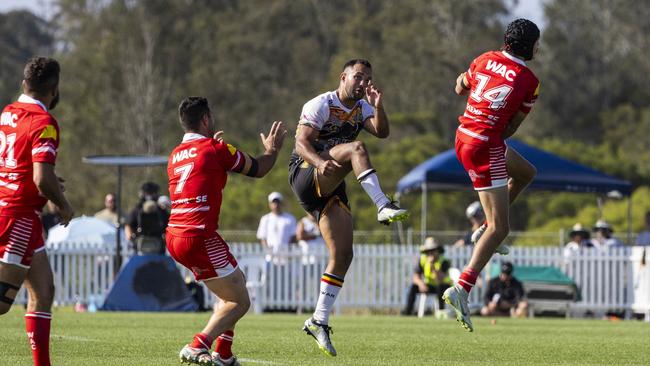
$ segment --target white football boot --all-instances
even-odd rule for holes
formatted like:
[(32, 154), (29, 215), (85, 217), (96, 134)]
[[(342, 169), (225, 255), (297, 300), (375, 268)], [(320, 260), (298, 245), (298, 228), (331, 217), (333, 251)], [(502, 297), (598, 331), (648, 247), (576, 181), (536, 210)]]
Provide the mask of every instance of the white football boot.
[(194, 364), (202, 366), (213, 366), (215, 365), (211, 356), (209, 349), (201, 348), (194, 348), (187, 345), (182, 348), (179, 354), (180, 362), (183, 363)]
[(456, 314), (457, 321), (460, 322), (463, 327), (471, 333), (473, 330), (473, 325), (470, 318), (470, 313), (468, 303), (468, 294), (465, 289), (457, 285), (447, 288), (443, 294), (443, 300), (452, 307)]
[(319, 349), (327, 355), (333, 357), (337, 355), (337, 353), (331, 342), (330, 337), (330, 333), (333, 333), (332, 328), (325, 324), (320, 324), (316, 322), (311, 318), (308, 318), (304, 323), (303, 329), (307, 334), (312, 336), (316, 341), (318, 345)]

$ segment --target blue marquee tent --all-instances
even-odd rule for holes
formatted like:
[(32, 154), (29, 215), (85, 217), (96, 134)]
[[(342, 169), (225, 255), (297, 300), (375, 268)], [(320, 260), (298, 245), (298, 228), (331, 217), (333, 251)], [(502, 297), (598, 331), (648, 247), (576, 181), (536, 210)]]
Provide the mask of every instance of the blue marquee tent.
[[(624, 195), (629, 196), (632, 191), (630, 182), (613, 177), (593, 169), (515, 140), (508, 140), (507, 144), (518, 152), (535, 166), (537, 170), (537, 176), (527, 189), (532, 190), (606, 193), (617, 191)], [(423, 197), (422, 217), (423, 230), (426, 230), (426, 195), (428, 190), (454, 190), (471, 189), (471, 182), (466, 172), (458, 160), (454, 149), (450, 149), (435, 156), (417, 166), (399, 180), (397, 187), (398, 195), (421, 190)], [(628, 203), (628, 216), (631, 210)], [(628, 217), (628, 227), (630, 218)]]
[[(518, 152), (535, 166), (538, 172), (534, 180), (527, 189), (532, 190), (586, 192), (603, 193), (618, 191), (624, 195), (629, 195), (631, 191), (631, 184), (626, 181), (610, 176), (588, 167), (565, 159), (516, 140), (509, 140), (507, 144)], [(414, 168), (398, 181), (397, 192), (403, 193), (422, 189), (425, 184), (427, 189), (446, 190), (471, 189), (471, 182), (466, 172), (458, 160), (454, 149), (450, 149), (437, 155)]]

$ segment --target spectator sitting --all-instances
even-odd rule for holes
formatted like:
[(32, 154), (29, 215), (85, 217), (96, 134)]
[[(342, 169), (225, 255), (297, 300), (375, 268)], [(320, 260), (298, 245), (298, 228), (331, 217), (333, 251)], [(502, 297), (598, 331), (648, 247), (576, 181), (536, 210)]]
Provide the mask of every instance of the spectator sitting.
[(564, 254), (566, 257), (574, 255), (579, 252), (583, 248), (592, 248), (593, 246), (590, 240), (590, 234), (588, 230), (583, 227), (580, 223), (576, 223), (572, 228), (569, 234), (571, 241), (567, 243), (564, 250)]
[(159, 194), (159, 186), (152, 182), (147, 182), (142, 185), (140, 192), (140, 200), (136, 207), (130, 212), (125, 228), (126, 237), (135, 244), (138, 254), (165, 254), (164, 234), (168, 221), (169, 217), (166, 212), (159, 208), (157, 201)]
[(605, 249), (615, 247), (620, 247), (624, 244), (617, 238), (613, 236), (613, 230), (611, 226), (607, 221), (603, 220), (598, 220), (594, 226), (593, 230), (595, 234), (592, 240), (592, 244), (596, 247), (600, 249)]
[(636, 245), (645, 246), (650, 246), (650, 211), (647, 211), (645, 215), (645, 230), (640, 233), (639, 234), (636, 240)]
[(260, 221), (257, 233), (257, 237), (260, 241), (262, 245), (270, 254), (267, 258), (268, 262), (272, 256), (274, 264), (285, 264), (286, 260), (282, 254), (287, 254), (290, 244), (296, 242), (296, 221), (294, 216), (288, 213), (282, 211), (283, 196), (278, 192), (272, 192), (268, 197), (269, 207), (271, 212), (263, 216)]
[(409, 289), (406, 306), (402, 311), (402, 315), (411, 315), (412, 313), (417, 293), (437, 294), (440, 309), (444, 309), (445, 305), (442, 295), (444, 291), (452, 285), (452, 281), (449, 275), (450, 262), (443, 256), (444, 252), (444, 247), (437, 243), (433, 237), (428, 237), (420, 248), (421, 255), (417, 263), (414, 268), (414, 272), (412, 278), (412, 284)]
[(111, 193), (106, 194), (104, 202), (105, 208), (95, 213), (94, 217), (98, 218), (116, 226), (119, 224), (119, 220), (122, 215), (118, 215), (116, 208), (116, 203), (115, 194)]
[(485, 305), (481, 310), (482, 316), (501, 316), (526, 317), (528, 308), (528, 304), (525, 298), (525, 293), (522, 283), (513, 276), (514, 266), (509, 262), (504, 262), (501, 266), (501, 271), (498, 277), (491, 279), (488, 283), (487, 290), (485, 296)]
[(313, 254), (322, 252), (324, 254), (325, 241), (321, 235), (318, 224), (313, 215), (309, 214), (304, 217), (298, 222), (296, 232), (296, 238), (301, 249), (303, 256), (302, 264), (314, 264), (316, 261), (316, 256)]
[(474, 201), (467, 207), (465, 212), (467, 218), (471, 225), (471, 229), (463, 237), (458, 239), (454, 244), (455, 247), (467, 246), (472, 245), (471, 239), (472, 233), (478, 229), (485, 221), (485, 215), (481, 205), (479, 201)]

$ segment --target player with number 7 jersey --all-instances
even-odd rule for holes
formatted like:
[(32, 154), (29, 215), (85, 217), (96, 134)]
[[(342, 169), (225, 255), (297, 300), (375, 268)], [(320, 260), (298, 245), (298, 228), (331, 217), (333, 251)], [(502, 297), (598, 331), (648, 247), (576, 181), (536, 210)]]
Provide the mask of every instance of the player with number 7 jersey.
[[(182, 101), (179, 107), (180, 123), (185, 133), (180, 144), (170, 154), (168, 164), (169, 189), (172, 206), (166, 237), (166, 245), (170, 254), (176, 261), (192, 271), (197, 281), (202, 281), (208, 289), (220, 299), (221, 303), (201, 332), (196, 334), (191, 342), (182, 348), (179, 355), (181, 362), (205, 365), (239, 365), (231, 350), (236, 322), (246, 313), (250, 305), (245, 278), (227, 244), (217, 232), (222, 196), (226, 184), (228, 171), (258, 178), (265, 176), (274, 165), (286, 133), (282, 122), (274, 122), (267, 136), (260, 134), (264, 153), (254, 158), (220, 139), (221, 132), (216, 132), (215, 125), (207, 99), (202, 97), (188, 97)], [(215, 352), (210, 353), (210, 348), (216, 340)]]

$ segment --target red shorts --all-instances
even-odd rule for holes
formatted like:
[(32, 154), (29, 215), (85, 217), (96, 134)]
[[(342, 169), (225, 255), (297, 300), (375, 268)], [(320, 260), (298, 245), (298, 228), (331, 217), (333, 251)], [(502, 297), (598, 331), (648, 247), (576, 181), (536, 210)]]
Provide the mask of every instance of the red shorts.
[(508, 176), (506, 166), (506, 153), (507, 147), (504, 142), (496, 146), (477, 146), (461, 142), (457, 137), (455, 146), (457, 157), (468, 174), (473, 184), (474, 190), (482, 190), (507, 186)]
[(176, 261), (192, 271), (197, 281), (220, 277), (224, 277), (234, 272), (238, 265), (227, 244), (219, 235), (215, 232), (209, 236), (183, 237), (175, 236), (169, 233), (166, 236), (166, 245), (170, 254)]
[(10, 216), (0, 216), (0, 262), (17, 265), (26, 268), (30, 268), (32, 259), (34, 253), (45, 250), (43, 235), (43, 228), (39, 216), (29, 216), (16, 217)]

